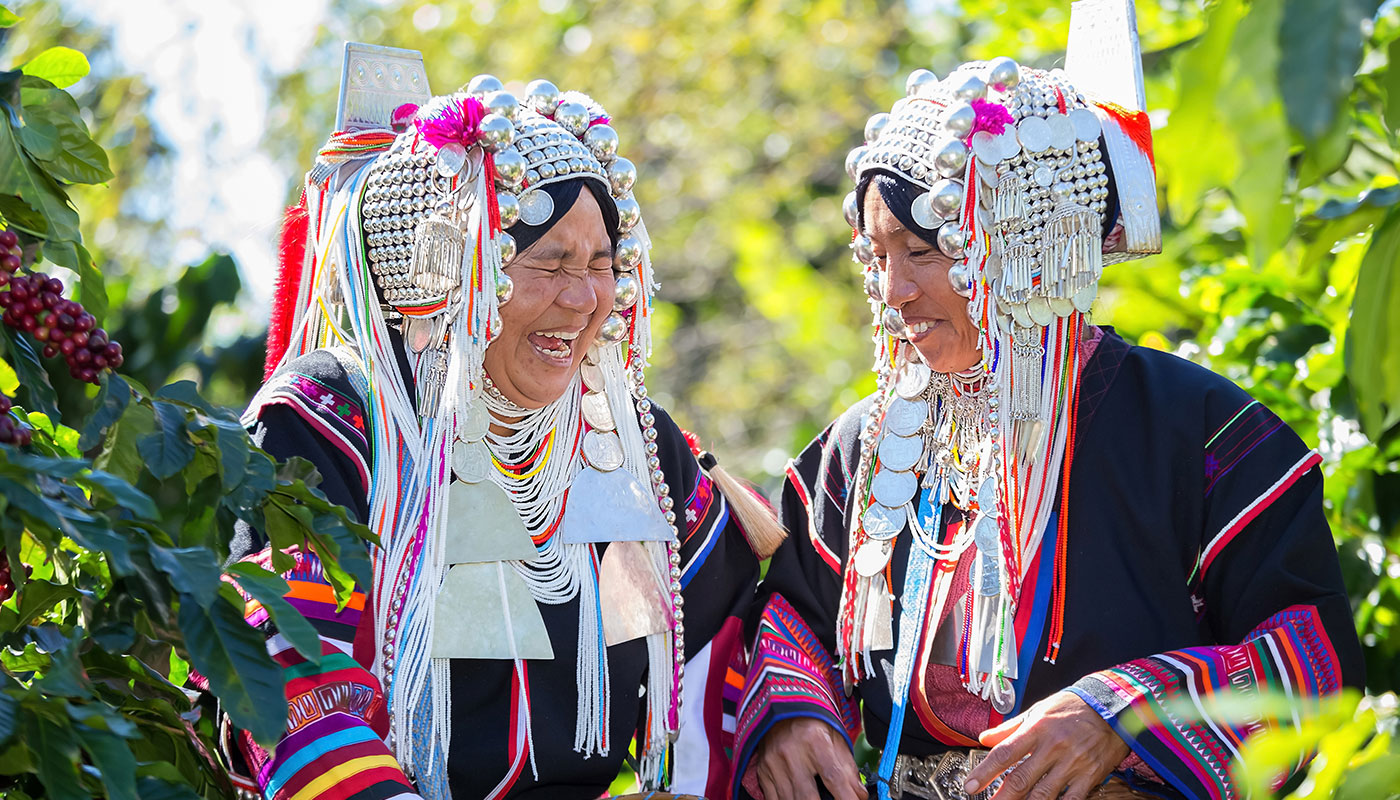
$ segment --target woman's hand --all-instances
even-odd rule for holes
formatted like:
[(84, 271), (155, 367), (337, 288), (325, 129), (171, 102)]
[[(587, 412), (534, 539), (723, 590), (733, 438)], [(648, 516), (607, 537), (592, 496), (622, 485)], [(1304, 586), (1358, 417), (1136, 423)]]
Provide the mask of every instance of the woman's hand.
[(836, 800), (866, 800), (867, 793), (860, 780), (853, 754), (840, 733), (823, 721), (802, 717), (777, 722), (760, 742), (754, 757), (754, 769), (766, 800), (816, 800), (819, 796), (815, 779), (819, 778)]
[(1083, 800), (1129, 753), (1128, 746), (1099, 715), (1078, 696), (1068, 691), (1061, 691), (1031, 706), (1024, 712), (981, 734), (980, 742), (992, 751), (969, 774), (965, 789), (970, 793), (980, 790), (1002, 773), (1010, 769), (993, 800), (1051, 800), (1064, 791), (1064, 800)]

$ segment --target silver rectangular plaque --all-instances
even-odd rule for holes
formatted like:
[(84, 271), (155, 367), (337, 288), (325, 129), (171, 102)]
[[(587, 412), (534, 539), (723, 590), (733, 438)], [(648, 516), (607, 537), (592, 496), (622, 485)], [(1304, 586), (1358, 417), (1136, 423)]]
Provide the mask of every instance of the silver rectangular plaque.
[(347, 131), (391, 127), (393, 110), (405, 103), (424, 104), (431, 96), (422, 56), (419, 51), (362, 43), (346, 42), (336, 121), (336, 131)]

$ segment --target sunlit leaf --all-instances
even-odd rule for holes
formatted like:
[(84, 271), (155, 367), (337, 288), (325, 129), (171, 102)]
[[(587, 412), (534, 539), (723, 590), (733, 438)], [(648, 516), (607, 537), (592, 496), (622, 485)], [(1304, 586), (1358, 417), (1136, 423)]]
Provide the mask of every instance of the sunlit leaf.
[(1362, 265), (1357, 287), (1346, 351), (1348, 369), (1366, 432), (1374, 439), (1400, 419), (1400, 349), (1393, 344), (1400, 341), (1400, 206), (1391, 210), (1376, 228)]
[(319, 663), (321, 658), (321, 643), (318, 633), (311, 624), (284, 596), (289, 590), (287, 582), (280, 577), (251, 562), (237, 562), (227, 566), (227, 572), (234, 577), (240, 587), (255, 600), (261, 604), (278, 630), (304, 658), (313, 663)]
[(156, 431), (137, 442), (137, 448), (145, 462), (145, 467), (159, 479), (169, 478), (189, 464), (196, 452), (187, 430), (185, 412), (179, 406), (163, 401), (156, 401), (154, 405)]
[(182, 603), (179, 612), (179, 625), (191, 658), (191, 666), (208, 679), (234, 724), (247, 731), (259, 742), (270, 746), (278, 739), (285, 725), (287, 710), (281, 671), (268, 654), (262, 633), (246, 623), (233, 604), (219, 600), (206, 609), (194, 603)]
[(25, 74), (46, 80), (61, 89), (70, 86), (90, 73), (90, 66), (85, 55), (79, 51), (67, 47), (57, 46), (45, 50), (25, 64), (21, 69)]

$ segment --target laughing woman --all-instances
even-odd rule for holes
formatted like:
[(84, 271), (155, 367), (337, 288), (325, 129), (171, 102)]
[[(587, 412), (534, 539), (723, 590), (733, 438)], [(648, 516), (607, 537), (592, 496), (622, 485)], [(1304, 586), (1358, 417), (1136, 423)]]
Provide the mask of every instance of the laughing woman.
[[(307, 174), (303, 244), (291, 224), (289, 290), (299, 299), (271, 342), (287, 350), (244, 418), (264, 448), (278, 457), (302, 456), (318, 467), (326, 495), (346, 506), (381, 538), (372, 550), (373, 580), (338, 611), (314, 552), (296, 552), (288, 596), (318, 627), (326, 656), (308, 664), (270, 628), (270, 647), (286, 671), (291, 715), (285, 735), (270, 753), (240, 735), (237, 744), (259, 791), (268, 798), (597, 798), (608, 789), (634, 741), (644, 782), (710, 792), (727, 781), (718, 690), (739, 641), (738, 613), (752, 593), (760, 560), (748, 540), (778, 535), (776, 524), (743, 489), (726, 498), (669, 417), (649, 399), (643, 379), (653, 287), (645, 228), (631, 190), (635, 175), (604, 112), (590, 98), (536, 80), (521, 105), (488, 75), (449, 97), (418, 96), (422, 64), (405, 51), (350, 46), (343, 124)], [(250, 530), (239, 548), (245, 558), (270, 562), (265, 540)], [(404, 82), (393, 91), (354, 82), (368, 70)], [(264, 623), (256, 604), (249, 604), (250, 622)]]

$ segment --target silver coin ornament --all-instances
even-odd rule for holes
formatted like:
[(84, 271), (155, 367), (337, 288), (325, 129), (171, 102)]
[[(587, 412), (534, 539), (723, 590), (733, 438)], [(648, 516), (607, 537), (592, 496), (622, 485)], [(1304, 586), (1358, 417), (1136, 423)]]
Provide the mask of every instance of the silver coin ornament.
[(923, 442), (921, 437), (903, 437), (890, 434), (882, 437), (878, 447), (878, 456), (882, 467), (899, 472), (908, 471), (914, 468), (923, 453)]
[(637, 302), (641, 294), (641, 284), (638, 278), (632, 274), (625, 273), (618, 276), (615, 283), (615, 292), (613, 310), (620, 312), (632, 308)]
[(867, 144), (877, 141), (890, 121), (890, 116), (888, 113), (880, 112), (869, 117), (864, 127), (864, 139)]
[(991, 553), (983, 551), (978, 556), (979, 579), (978, 588), (978, 594), (983, 597), (994, 597), (999, 594), (1001, 585), (998, 557)]
[(1014, 685), (1004, 678), (998, 677), (996, 687), (991, 694), (991, 704), (998, 714), (1005, 715), (1009, 714), (1015, 709), (1016, 697)]
[(973, 535), (975, 544), (979, 551), (987, 553), (994, 552), (999, 552), (999, 526), (995, 514), (984, 511), (973, 524)]
[(603, 164), (607, 164), (615, 158), (619, 148), (619, 138), (616, 130), (607, 124), (600, 124), (589, 127), (583, 138), (584, 143), (589, 149), (591, 154)]
[(966, 255), (966, 248), (968, 237), (957, 220), (951, 220), (942, 224), (938, 229), (936, 239), (939, 248), (942, 253), (953, 259), (963, 259)]
[(615, 312), (608, 315), (599, 329), (598, 338), (607, 343), (613, 344), (623, 341), (628, 336), (628, 326), (626, 320)]
[(414, 353), (422, 353), (431, 344), (432, 320), (419, 317), (408, 318), (405, 327), (405, 337), (410, 350)]
[(994, 167), (1002, 158), (1001, 148), (996, 136), (985, 130), (974, 133), (970, 140), (972, 150), (980, 162), (984, 165)]
[(613, 195), (620, 195), (630, 191), (635, 183), (637, 176), (636, 168), (632, 162), (626, 158), (618, 157), (608, 168), (608, 178)]
[(858, 228), (859, 214), (857, 196), (855, 190), (847, 193), (843, 201), (843, 214), (849, 226), (853, 228)]
[(503, 89), (503, 85), (499, 79), (489, 74), (479, 74), (471, 79), (466, 86), (466, 92), (471, 96), (479, 100), (483, 99), (489, 94)]
[(889, 507), (874, 502), (862, 515), (861, 520), (862, 528), (870, 538), (878, 540), (888, 540), (897, 537), (903, 530), (907, 521), (907, 506)]
[(1027, 313), (1036, 325), (1045, 326), (1054, 321), (1055, 316), (1051, 310), (1048, 301), (1043, 296), (1031, 296), (1025, 304)]
[(939, 174), (945, 178), (953, 178), (962, 175), (966, 167), (969, 153), (967, 145), (959, 139), (950, 138), (944, 140), (938, 145), (938, 149), (934, 157), (934, 165)]
[(547, 80), (536, 79), (527, 84), (525, 94), (526, 103), (531, 109), (544, 116), (549, 116), (553, 115), (560, 101), (560, 91), (555, 84)]
[(1041, 153), (1050, 147), (1051, 137), (1051, 131), (1045, 119), (1037, 116), (1029, 116), (1021, 120), (1017, 127), (1017, 137), (1025, 151), (1029, 153)]
[(572, 134), (577, 137), (584, 134), (590, 122), (588, 108), (581, 103), (571, 101), (560, 102), (555, 111), (554, 121), (563, 127)]
[(539, 226), (545, 224), (552, 216), (554, 209), (554, 202), (551, 196), (547, 192), (537, 189), (530, 189), (519, 198), (519, 213), (521, 221), (530, 226)]
[(584, 436), (582, 444), (582, 450), (584, 458), (588, 465), (603, 472), (610, 472), (622, 466), (624, 460), (622, 447), (619, 436), (613, 431), (590, 430)]
[(1025, 303), (1010, 303), (1009, 308), (1013, 320), (1022, 327), (1029, 328), (1035, 327), (1036, 323), (1031, 319)]
[(497, 194), (497, 204), (500, 220), (500, 224), (503, 229), (510, 227), (520, 220), (521, 207), (519, 199), (513, 194), (505, 191)]
[(1068, 150), (1074, 148), (1076, 141), (1076, 132), (1074, 124), (1069, 117), (1059, 114), (1054, 114), (1044, 119), (1050, 132), (1050, 148), (1058, 150)]
[(499, 305), (504, 305), (510, 302), (513, 296), (514, 287), (512, 278), (503, 272), (500, 272), (497, 277), (494, 288), (495, 295)]
[(891, 336), (896, 338), (903, 337), (906, 331), (906, 326), (898, 310), (892, 307), (886, 307), (882, 315), (882, 325), (886, 333)]
[(615, 427), (615, 421), (611, 411), (607, 395), (600, 390), (586, 392), (581, 399), (583, 418), (592, 429), (603, 431), (613, 431)]
[(880, 301), (882, 298), (882, 292), (880, 275), (878, 271), (872, 269), (866, 271), (863, 281), (863, 287), (868, 297), (873, 301)]
[(478, 129), (485, 148), (492, 153), (498, 152), (512, 144), (516, 135), (516, 131), (513, 123), (503, 115), (493, 113), (485, 115), (479, 124)]
[(605, 392), (605, 382), (601, 368), (594, 363), (590, 362), (587, 356), (581, 364), (581, 375), (585, 386), (593, 392)]
[(914, 222), (921, 227), (928, 230), (934, 230), (943, 219), (932, 210), (932, 192), (925, 192), (914, 199), (911, 205), (910, 213)]
[(896, 398), (891, 403), (885, 414), (884, 425), (884, 430), (895, 435), (908, 437), (913, 436), (918, 432), (928, 418), (929, 410), (928, 403), (921, 399), (914, 399)]
[(1021, 146), (1014, 129), (1009, 126), (1000, 134), (993, 135), (999, 155), (998, 161), (1006, 161), (1014, 158), (1021, 153)]
[(465, 147), (457, 142), (448, 142), (438, 149), (435, 161), (435, 169), (439, 176), (446, 178), (451, 178), (460, 174), (467, 161), (467, 155)]
[(944, 128), (958, 138), (964, 138), (969, 135), (976, 121), (976, 113), (970, 104), (963, 102), (954, 102), (945, 113), (942, 122)]
[(1067, 116), (1074, 129), (1076, 138), (1079, 142), (1088, 142), (1097, 141), (1102, 132), (1101, 122), (1095, 112), (1082, 108), (1077, 108), (1069, 111)]
[(1002, 56), (993, 59), (987, 63), (987, 82), (994, 89), (1004, 92), (1015, 88), (1020, 83), (1020, 72), (1018, 63), (1009, 57)]
[(995, 477), (986, 477), (978, 487), (977, 496), (977, 500), (979, 507), (986, 513), (991, 513), (996, 508), (996, 493), (997, 485)]
[(887, 540), (872, 539), (865, 542), (857, 549), (852, 559), (852, 565), (861, 577), (871, 577), (881, 572), (889, 562), (893, 552), (893, 544)]
[(480, 441), (485, 437), (489, 429), (490, 417), (483, 403), (477, 402), (468, 406), (465, 412), (459, 416), (457, 437), (465, 441)]
[(1074, 313), (1076, 309), (1071, 299), (1056, 296), (1048, 298), (1048, 300), (1051, 310), (1057, 317), (1067, 317)]
[(1089, 313), (1097, 294), (1097, 283), (1088, 286), (1076, 292), (1071, 301), (1076, 309), (1082, 313)]
[(929, 192), (929, 199), (930, 208), (935, 215), (944, 220), (952, 219), (957, 216), (962, 206), (964, 195), (964, 185), (952, 179), (941, 179), (934, 183)]
[(907, 361), (897, 372), (895, 378), (895, 390), (897, 395), (902, 398), (911, 400), (920, 398), (928, 387), (931, 379), (931, 370), (926, 364), (916, 361)]
[(868, 149), (864, 144), (850, 150), (845, 161), (845, 168), (849, 178), (853, 181), (857, 180), (859, 172), (859, 166)]
[(918, 486), (918, 481), (914, 473), (906, 471), (881, 470), (876, 473), (871, 482), (871, 496), (880, 504), (892, 507), (901, 506), (908, 502), (916, 493)]
[(915, 97), (920, 96), (930, 88), (938, 83), (938, 76), (930, 70), (921, 68), (912, 71), (906, 79), (905, 90), (905, 95)]
[(1050, 167), (1043, 166), (1037, 166), (1033, 173), (1032, 178), (1035, 184), (1042, 188), (1049, 188), (1054, 182), (1054, 172)]
[(492, 462), (490, 453), (483, 441), (458, 441), (453, 445), (452, 462), (452, 470), (458, 479), (467, 483), (480, 483), (488, 477)]

